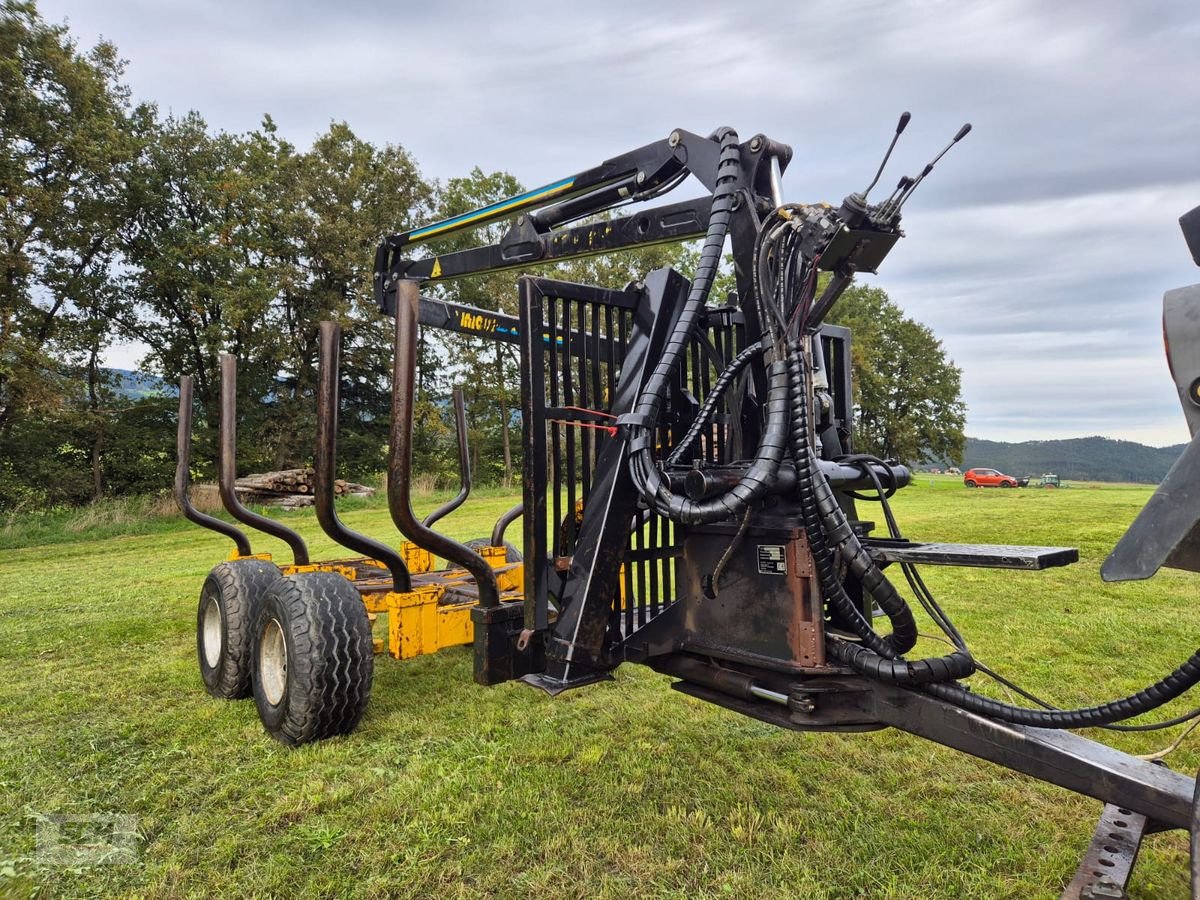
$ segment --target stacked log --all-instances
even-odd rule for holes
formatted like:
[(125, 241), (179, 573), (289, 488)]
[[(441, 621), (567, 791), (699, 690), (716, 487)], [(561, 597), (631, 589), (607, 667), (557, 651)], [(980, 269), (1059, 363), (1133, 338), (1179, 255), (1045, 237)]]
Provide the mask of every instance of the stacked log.
[[(287, 508), (295, 508), (312, 505), (315, 488), (315, 474), (312, 467), (307, 467), (247, 475), (236, 480), (235, 488), (242, 502), (263, 505), (271, 505)], [(359, 496), (371, 496), (375, 489), (365, 485), (336, 478), (334, 485), (335, 497), (350, 495)]]

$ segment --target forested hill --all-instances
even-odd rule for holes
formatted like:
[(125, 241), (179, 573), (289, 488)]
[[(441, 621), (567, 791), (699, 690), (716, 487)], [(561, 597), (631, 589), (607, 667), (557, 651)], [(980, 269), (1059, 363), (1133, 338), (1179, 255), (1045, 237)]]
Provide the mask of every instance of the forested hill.
[(117, 395), (126, 399), (135, 400), (150, 396), (178, 396), (178, 391), (174, 386), (168, 384), (158, 377), (127, 369), (110, 368), (105, 370), (113, 382), (113, 386)]
[(993, 467), (1013, 476), (1034, 475), (1052, 471), (1062, 478), (1091, 481), (1159, 483), (1183, 450), (1185, 445), (1157, 448), (1130, 441), (1116, 440), (1097, 436), (1088, 438), (1008, 443), (967, 437), (963, 469), (980, 466)]

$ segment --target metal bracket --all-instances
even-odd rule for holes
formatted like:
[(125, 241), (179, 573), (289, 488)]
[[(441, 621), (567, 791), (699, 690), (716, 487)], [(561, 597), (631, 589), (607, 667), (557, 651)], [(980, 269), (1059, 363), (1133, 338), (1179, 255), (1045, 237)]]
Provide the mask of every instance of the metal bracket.
[(1134, 867), (1147, 824), (1146, 816), (1108, 803), (1103, 810), (1088, 849), (1079, 866), (1074, 877), (1060, 896), (1060, 900), (1100, 900), (1104, 898), (1126, 898), (1125, 888)]

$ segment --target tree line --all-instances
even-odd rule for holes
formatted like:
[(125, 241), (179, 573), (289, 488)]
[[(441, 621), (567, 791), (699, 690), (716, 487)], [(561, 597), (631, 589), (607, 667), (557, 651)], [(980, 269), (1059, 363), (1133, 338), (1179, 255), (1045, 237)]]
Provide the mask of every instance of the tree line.
[[(139, 369), (173, 385), (182, 374), (193, 374), (197, 407), (195, 478), (212, 477), (218, 407), (217, 354), (230, 351), (239, 359), (239, 459), (247, 471), (308, 463), (312, 451), (318, 322), (333, 318), (343, 326), (340, 461), (351, 476), (367, 476), (383, 469), (390, 393), (391, 325), (374, 307), (370, 280), (374, 249), (381, 236), (493, 202), (523, 189), (510, 174), (476, 170), (441, 182), (426, 178), (403, 146), (371, 144), (337, 121), (302, 149), (283, 138), (269, 115), (252, 131), (235, 135), (210, 128), (199, 112), (163, 116), (152, 103), (135, 101), (123, 79), (123, 63), (112, 43), (81, 49), (64, 26), (45, 22), (32, 2), (5, 0), (0, 8), (0, 463), (0, 509), (75, 504), (112, 494), (165, 490), (174, 466), (175, 399), (163, 395), (131, 396), (102, 361), (115, 343), (136, 342), (146, 349)], [(929, 330), (904, 317), (879, 289), (855, 289), (842, 305), (841, 316), (856, 328), (855, 364), (864, 448), (899, 457), (929, 450), (944, 457), (962, 453), (962, 414), (958, 374)], [(509, 482), (520, 468), (514, 421), (519, 405), (519, 374), (513, 348), (478, 338), (423, 330), (414, 447), (417, 471), (454, 481), (453, 435), (446, 400), (454, 380), (466, 387), (475, 478), (483, 482)], [(658, 247), (561, 265), (558, 276), (616, 286), (687, 256), (679, 247)], [(452, 283), (441, 289), (447, 297), (515, 314), (514, 274), (508, 273)], [(484, 235), (452, 236), (433, 248), (440, 252), (499, 235), (503, 223)], [(902, 407), (914, 397), (914, 384), (926, 399), (908, 405), (892, 429), (884, 406)], [(902, 371), (898, 354), (915, 340), (919, 351)]]

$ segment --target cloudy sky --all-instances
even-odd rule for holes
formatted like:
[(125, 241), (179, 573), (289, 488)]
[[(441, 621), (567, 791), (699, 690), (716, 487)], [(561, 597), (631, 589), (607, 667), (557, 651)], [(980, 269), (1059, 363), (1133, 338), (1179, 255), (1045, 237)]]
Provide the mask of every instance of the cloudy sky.
[(303, 0), (40, 0), (45, 18), (68, 22), (83, 44), (108, 37), (129, 61), (128, 79), (136, 95), (177, 114), (195, 108), (216, 128), (245, 131), (270, 112), (285, 136), (301, 146), (338, 119), (369, 140), (403, 144), (429, 176), (445, 178), (479, 167), (508, 170), (530, 186), (550, 182), (683, 127), (702, 133), (727, 123), (746, 136), (762, 131), (796, 150), (783, 184), (788, 201), (834, 200), (866, 185), (902, 109), (914, 114), (883, 183), (918, 169), (967, 120), (974, 132), (942, 162), (905, 209), (907, 236), (872, 280), (937, 333), (963, 372), (969, 435), (1006, 441), (1104, 434), (1164, 446), (1189, 437), (1163, 357), (1160, 320), (1162, 291), (1200, 280), (1178, 231), (1177, 216), (1200, 203), (1200, 7), (1194, 2), (845, 2), (676, 3), (615, 0), (591, 3), (379, 2)]

